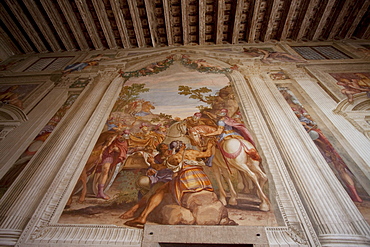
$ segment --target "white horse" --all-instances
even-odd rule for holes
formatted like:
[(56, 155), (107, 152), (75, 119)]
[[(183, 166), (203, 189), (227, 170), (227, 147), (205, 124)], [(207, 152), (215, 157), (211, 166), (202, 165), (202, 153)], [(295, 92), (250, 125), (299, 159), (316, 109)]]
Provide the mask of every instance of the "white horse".
[[(250, 182), (252, 182), (257, 192), (257, 195), (261, 201), (259, 208), (263, 211), (269, 211), (270, 205), (268, 198), (263, 192), (263, 188), (267, 180), (266, 174), (261, 170), (260, 163), (261, 160), (259, 155), (253, 144), (243, 139), (226, 137), (219, 145), (219, 148), (215, 149), (214, 158), (213, 156), (212, 164), (216, 179), (219, 186), (219, 200), (225, 205), (227, 205), (226, 197), (226, 193), (223, 187), (222, 177), (225, 179), (229, 187), (231, 197), (228, 204), (233, 205), (237, 205), (237, 193), (232, 183), (230, 176), (231, 168), (235, 168), (239, 173), (244, 186), (244, 192), (249, 192)], [(203, 142), (203, 134), (212, 133), (218, 128), (211, 126), (202, 125), (193, 127), (191, 131), (191, 135), (196, 145), (201, 146)]]
[(216, 150), (212, 161), (212, 165), (214, 168), (216, 179), (219, 185), (220, 200), (225, 205), (227, 204), (226, 199), (226, 193), (223, 187), (221, 179), (221, 173), (229, 185), (231, 197), (229, 201), (229, 205), (237, 205), (237, 193), (232, 184), (230, 176), (230, 168), (234, 168), (247, 176), (253, 183), (257, 191), (257, 195), (261, 201), (259, 208), (262, 211), (270, 211), (270, 204), (269, 200), (263, 191), (263, 188), (267, 181), (267, 175), (261, 170), (260, 165), (261, 160), (254, 146), (249, 142), (243, 139), (231, 138), (222, 141)]

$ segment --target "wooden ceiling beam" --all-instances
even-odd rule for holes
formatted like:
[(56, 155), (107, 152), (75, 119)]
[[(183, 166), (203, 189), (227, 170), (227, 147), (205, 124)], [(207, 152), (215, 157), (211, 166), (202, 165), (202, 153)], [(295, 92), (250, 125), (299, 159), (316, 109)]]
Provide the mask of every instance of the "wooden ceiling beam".
[(244, 6), (244, 0), (237, 0), (236, 8), (235, 13), (233, 26), (232, 43), (233, 44), (238, 44), (239, 42), (240, 25), (242, 17), (242, 14)]
[(143, 29), (139, 12), (137, 5), (137, 1), (135, 0), (128, 0), (128, 3), (132, 19), (138, 45), (139, 49), (140, 48), (147, 46), (145, 44), (144, 32)]
[(46, 20), (39, 9), (35, 6), (37, 6), (34, 0), (25, 0), (23, 2), (27, 9), (33, 17), (35, 20), (36, 25), (37, 25), (44, 37), (48, 43), (53, 52), (58, 52), (62, 51), (62, 49), (57, 40), (53, 32), (48, 25)]
[(205, 44), (206, 34), (205, 26), (206, 8), (206, 0), (199, 0), (199, 36), (199, 45), (203, 45)]
[(329, 34), (328, 38), (329, 40), (334, 39), (339, 32), (341, 30), (339, 30), (345, 22), (346, 21), (345, 17), (349, 11), (352, 11), (349, 8), (352, 2), (352, 0), (346, 0), (339, 14), (336, 18), (336, 20)]
[(118, 48), (112, 28), (109, 21), (105, 7), (104, 2), (100, 0), (92, 0), (92, 3), (97, 14), (98, 19), (103, 32), (105, 37), (107, 41), (107, 43), (110, 49), (114, 49)]
[(12, 12), (16, 18), (18, 22), (22, 27), (25, 32), (33, 43), (37, 50), (42, 53), (47, 52), (48, 52), (48, 50), (41, 38), (40, 38), (38, 33), (33, 25), (29, 20), (27, 16), (22, 9), (18, 2), (14, 0), (5, 0), (5, 1)]
[(344, 38), (347, 39), (351, 38), (361, 20), (364, 16), (366, 14), (367, 10), (368, 9), (370, 5), (370, 1), (366, 0), (365, 0), (361, 6), (360, 7), (358, 13), (357, 13), (355, 18), (347, 32)]
[(337, 0), (329, 0), (326, 5), (323, 14), (320, 18), (319, 24), (316, 27), (316, 29), (312, 38), (314, 41), (319, 39), (322, 34), (322, 32), (324, 28), (327, 23), (329, 16), (333, 15), (334, 10), (333, 8), (336, 1)]
[[(63, 14), (66, 19), (69, 26), (80, 49), (80, 50), (85, 51), (89, 50), (90, 48), (88, 44), (76, 17), (74, 13), (73, 12), (71, 5), (66, 1), (62, 0), (57, 0), (59, 6)], [(60, 17), (57, 18), (53, 17), (54, 21), (52, 20), (54, 27), (57, 28), (55, 24), (53, 23), (59, 23), (56, 25), (60, 25), (61, 21)], [(58, 11), (53, 7), (51, 7), (52, 3), (49, 2), (51, 1), (43, 0), (43, 2), (47, 2), (44, 4), (51, 5), (48, 7), (54, 11)]]
[(370, 24), (368, 24), (366, 31), (364, 33), (361, 38), (364, 39), (370, 39)]
[(78, 9), (83, 21), (85, 25), (90, 38), (96, 50), (102, 50), (105, 48), (104, 47), (99, 36), (98, 31), (95, 24), (86, 2), (86, 0), (75, 0)]
[(11, 33), (16, 41), (19, 45), (22, 50), (26, 53), (33, 53), (35, 52), (30, 44), (28, 43), (26, 38), (19, 29), (12, 19), (7, 11), (1, 3), (0, 4), (0, 19)]
[(182, 20), (183, 38), (183, 43), (184, 45), (188, 45), (189, 43), (189, 13), (188, 0), (181, 0), (181, 8)]
[(165, 23), (166, 27), (167, 41), (168, 45), (171, 46), (174, 44), (173, 37), (172, 33), (173, 33), (172, 27), (173, 23), (172, 25), (171, 11), (170, 0), (163, 0), (163, 4)]
[(152, 42), (153, 47), (157, 47), (159, 41), (157, 29), (158, 24), (157, 23), (157, 19), (155, 18), (154, 7), (155, 9), (154, 2), (155, 1), (149, 0), (145, 0), (145, 5), (148, 21), (150, 31)]
[[(53, 4), (53, 2), (46, 0), (40, 0), (41, 3), (48, 16), (54, 27), (66, 50), (69, 51), (74, 51), (78, 49), (76, 48), (67, 30), (63, 24), (62, 25), (63, 21), (58, 12), (58, 11)], [(82, 31), (78, 33), (82, 34)]]
[(121, 40), (124, 47), (125, 48), (129, 48), (131, 47), (129, 37), (127, 28), (126, 24), (125, 19), (119, 5), (119, 0), (110, 0), (110, 2), (112, 9), (117, 25)]
[(313, 18), (316, 13), (314, 10), (317, 5), (319, 1), (314, 0), (310, 0), (310, 1), (305, 11), (305, 15), (302, 22), (296, 39), (297, 41), (301, 41), (307, 32), (308, 29)]
[(222, 44), (223, 42), (223, 33), (224, 27), (225, 9), (225, 1), (223, 0), (218, 0), (218, 5), (217, 3), (218, 8), (217, 10), (217, 14), (216, 35), (216, 44)]
[(8, 35), (0, 25), (0, 50), (4, 51), (8, 57), (15, 55), (21, 54), (21, 51), (17, 48)]
[(248, 41), (250, 43), (255, 43), (255, 38), (257, 27), (258, 21), (258, 17), (260, 8), (261, 0), (255, 0), (254, 3), (252, 16), (251, 23), (249, 30)]
[(267, 27), (263, 41), (265, 42), (271, 40), (271, 37), (273, 29), (273, 25), (275, 22), (278, 9), (279, 3), (282, 1), (278, 0), (273, 0), (272, 8), (270, 14), (268, 22)]
[(294, 14), (298, 6), (297, 2), (299, 1), (297, 0), (292, 0), (291, 2), (287, 16), (286, 20), (285, 18), (284, 27), (281, 36), (280, 40), (285, 41), (288, 37), (288, 33), (291, 27)]

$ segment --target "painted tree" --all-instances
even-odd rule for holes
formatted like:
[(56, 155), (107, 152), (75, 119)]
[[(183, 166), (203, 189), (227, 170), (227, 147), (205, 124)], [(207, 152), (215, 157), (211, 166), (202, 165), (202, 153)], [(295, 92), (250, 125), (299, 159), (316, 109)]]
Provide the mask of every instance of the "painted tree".
[[(210, 106), (212, 105), (212, 103), (216, 97), (216, 96), (211, 95), (212, 90), (206, 87), (202, 87), (195, 89), (189, 86), (180, 85), (178, 88), (178, 94), (188, 96), (192, 99), (196, 99), (200, 101), (201, 102), (205, 103)], [(204, 110), (210, 107), (205, 107), (201, 105), (196, 107), (199, 108), (197, 109)]]
[(132, 102), (133, 102), (138, 99), (140, 94), (145, 92), (149, 92), (149, 88), (145, 88), (145, 84), (140, 84), (134, 83), (130, 86), (125, 86), (123, 87), (119, 96), (113, 108), (113, 112), (116, 111), (121, 111), (123, 108), (125, 106)]

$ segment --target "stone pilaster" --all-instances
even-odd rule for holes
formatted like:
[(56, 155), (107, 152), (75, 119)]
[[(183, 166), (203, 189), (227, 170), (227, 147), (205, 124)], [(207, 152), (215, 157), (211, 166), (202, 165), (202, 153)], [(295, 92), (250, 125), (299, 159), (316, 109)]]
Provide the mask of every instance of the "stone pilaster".
[[(231, 78), (241, 105), (246, 117), (248, 127), (250, 128), (255, 135), (255, 139), (258, 144), (259, 151), (264, 157), (262, 164), (268, 175), (269, 183), (269, 195), (270, 199), (276, 206), (273, 210), (280, 213), (284, 222), (284, 226), (274, 227), (266, 227), (265, 229), (269, 244), (273, 245), (306, 246), (320, 246), (320, 243), (312, 224), (305, 210), (302, 202), (286, 167), (275, 136), (274, 130), (268, 127), (265, 111), (261, 111), (260, 102), (254, 92), (253, 87), (243, 77), (239, 72), (234, 71)], [(248, 78), (252, 75), (257, 76), (263, 72), (261, 67), (255, 66), (251, 67), (247, 66), (243, 66), (240, 72)]]
[(349, 246), (353, 245), (362, 246), (370, 245), (370, 240), (365, 236), (370, 236), (370, 228), (324, 159), (296, 117), (291, 110), (289, 106), (274, 84), (270, 84), (264, 81), (260, 75), (251, 73), (248, 77), (252, 89), (260, 105), (264, 112), (265, 118), (283, 157), (286, 166), (289, 171), (303, 203), (322, 245), (327, 246)]
[[(110, 81), (101, 81), (98, 86), (86, 88), (69, 111), (46, 141), (43, 146), (30, 161), (23, 171), (1, 199), (0, 202), (0, 235), (8, 237), (8, 241), (12, 242), (16, 241), (17, 236), (26, 226), (34, 213), (41, 204), (40, 203), (63, 166), (63, 163), (70, 154), (75, 154), (73, 146), (86, 125), (92, 113), (98, 104)], [(55, 98), (59, 97), (58, 93), (63, 94), (57, 90), (53, 93), (47, 96)], [(51, 214), (43, 212), (44, 217)], [(0, 241), (0, 244), (10, 244), (6, 243)]]
[(57, 245), (62, 244), (70, 246), (82, 245), (89, 246), (103, 245), (139, 246), (142, 238), (142, 230), (111, 226), (86, 225), (82, 226), (58, 224), (59, 218), (82, 170), (103, 128), (122, 86), (123, 79), (118, 75), (117, 71), (110, 71), (97, 76), (92, 83), (91, 87), (84, 91), (75, 103), (59, 128), (49, 137), (48, 142), (33, 161), (32, 167), (25, 171), (31, 175), (21, 177), (25, 182), (18, 181), (17, 185), (22, 186), (21, 193), (12, 200), (9, 195), (1, 206), (5, 205), (13, 205), (9, 207), (5, 207), (2, 213), (5, 217), (0, 221), (3, 235), (9, 236), (11, 231), (13, 240), (17, 241), (16, 246), (45, 246), (52, 242)]
[[(296, 70), (294, 71), (289, 71), (290, 76), (303, 88), (308, 95), (315, 103), (337, 131), (333, 131), (333, 135), (338, 139), (361, 171), (365, 175), (364, 179), (367, 181), (360, 181), (365, 190), (370, 194), (370, 168), (369, 170), (370, 162), (370, 141), (364, 134), (359, 131), (343, 116), (334, 112), (338, 104), (325, 92), (322, 89), (316, 81), (308, 76), (303, 70)], [(361, 176), (356, 177), (360, 180)]]
[[(27, 115), (28, 120), (7, 135), (0, 143), (0, 150), (2, 150), (2, 157), (0, 157), (0, 178), (2, 178), (34, 139), (40, 131), (65, 101), (68, 96), (68, 87), (64, 86), (59, 86), (52, 89)], [(54, 86), (51, 81), (49, 87)]]

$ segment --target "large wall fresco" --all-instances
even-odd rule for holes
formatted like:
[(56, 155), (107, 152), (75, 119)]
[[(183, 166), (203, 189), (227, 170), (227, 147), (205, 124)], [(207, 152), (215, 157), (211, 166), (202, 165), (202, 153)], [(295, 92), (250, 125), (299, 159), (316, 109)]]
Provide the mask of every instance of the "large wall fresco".
[(134, 71), (128, 72), (120, 71), (125, 83), (88, 160), (58, 223), (76, 224), (111, 224), (142, 228), (145, 223), (200, 225), (254, 225), (273, 226), (277, 225), (269, 199), (269, 191), (267, 177), (261, 164), (261, 151), (256, 148), (257, 141), (247, 127), (240, 112), (238, 103), (226, 74), (236, 68), (222, 68), (202, 59), (192, 59), (188, 56), (182, 56), (179, 60), (170, 57)]

